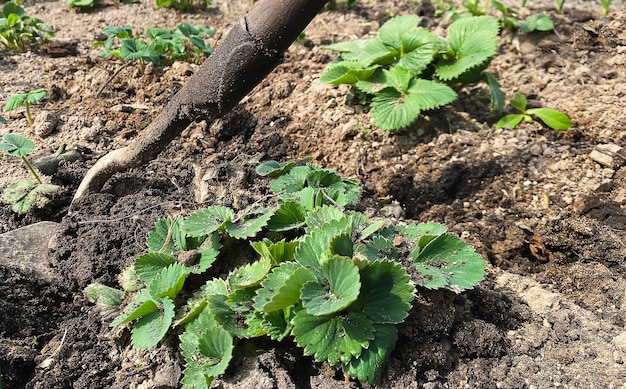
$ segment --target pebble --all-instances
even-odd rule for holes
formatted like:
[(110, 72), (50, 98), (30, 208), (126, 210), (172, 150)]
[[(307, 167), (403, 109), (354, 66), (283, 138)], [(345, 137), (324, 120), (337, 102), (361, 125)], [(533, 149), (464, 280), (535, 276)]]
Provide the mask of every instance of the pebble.
[(600, 144), (595, 147), (589, 154), (589, 158), (595, 162), (605, 167), (613, 167), (613, 155), (622, 148), (618, 145), (614, 144)]

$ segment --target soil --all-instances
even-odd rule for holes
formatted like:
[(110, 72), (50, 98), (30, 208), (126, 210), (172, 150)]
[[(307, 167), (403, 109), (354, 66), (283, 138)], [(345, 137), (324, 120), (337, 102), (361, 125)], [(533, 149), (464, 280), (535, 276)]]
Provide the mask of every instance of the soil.
[[(60, 167), (48, 180), (64, 188), (50, 203), (25, 215), (16, 215), (7, 204), (0, 205), (0, 248), (19, 242), (16, 252), (7, 249), (0, 263), (0, 375), (2, 388), (177, 388), (183, 366), (173, 337), (149, 352), (131, 349), (128, 329), (108, 326), (116, 312), (89, 303), (82, 289), (93, 281), (119, 288), (117, 275), (145, 250), (145, 236), (155, 221), (170, 214), (184, 214), (210, 204), (245, 207), (264, 193), (267, 184), (252, 173), (258, 161), (272, 159), (281, 161), (311, 156), (315, 163), (361, 182), (366, 206), (392, 201), (386, 215), (408, 221), (442, 222), (474, 247), (487, 261), (488, 275), (476, 288), (460, 294), (420, 289), (408, 318), (399, 328), (400, 338), (380, 382), (371, 386), (348, 380), (323, 363), (315, 362), (287, 344), (266, 344), (258, 355), (238, 357), (226, 374), (214, 381), (214, 387), (301, 388), (626, 388), (626, 102), (626, 1), (614, 0), (608, 17), (602, 17), (600, 1), (570, 0), (559, 16), (551, 0), (530, 0), (522, 15), (546, 11), (555, 23), (554, 32), (527, 34), (502, 32), (500, 50), (488, 69), (497, 76), (509, 99), (516, 91), (528, 95), (530, 106), (556, 108), (568, 114), (574, 124), (568, 131), (554, 131), (537, 122), (522, 124), (514, 130), (494, 130), (499, 116), (491, 113), (484, 85), (465, 87), (455, 103), (428, 113), (407, 130), (391, 133), (375, 130), (365, 108), (348, 99), (348, 88), (319, 84), (319, 75), (334, 54), (320, 48), (325, 44), (370, 36), (393, 14), (418, 13), (424, 25), (443, 35), (447, 22), (434, 17), (431, 1), (395, 2), (390, 0), (360, 1), (354, 9), (324, 10), (306, 30), (306, 38), (289, 49), (284, 62), (228, 115), (210, 128), (202, 121), (193, 124), (151, 164), (111, 177), (102, 192), (89, 195), (70, 206), (71, 198), (86, 171), (99, 157), (134, 140), (194, 71), (197, 65), (149, 66), (144, 74), (115, 60), (98, 57), (99, 50), (91, 46), (106, 25), (131, 26), (136, 33), (148, 27), (173, 27), (184, 21), (214, 27), (218, 33), (212, 44), (250, 8), (249, 0), (222, 1), (190, 14), (155, 8), (153, 3), (105, 4), (85, 13), (68, 9), (64, 1), (26, 4), (27, 12), (44, 20), (56, 33), (56, 41), (37, 53), (0, 52), (0, 102), (13, 94), (44, 87), (51, 92), (43, 102), (33, 107), (35, 115), (46, 113), (59, 120), (48, 134), (40, 125), (30, 129), (22, 111), (4, 114), (10, 124), (0, 127), (0, 134), (16, 132), (36, 140), (39, 155), (52, 154), (62, 143), (79, 149), (83, 159)], [(18, 161), (4, 158), (0, 189), (28, 174)], [(504, 1), (517, 8), (518, 1)]]

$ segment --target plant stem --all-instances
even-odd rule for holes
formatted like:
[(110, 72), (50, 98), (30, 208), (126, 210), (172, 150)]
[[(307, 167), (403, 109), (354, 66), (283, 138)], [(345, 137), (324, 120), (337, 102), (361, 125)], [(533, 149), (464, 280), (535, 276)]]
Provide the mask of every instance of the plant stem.
[(27, 100), (25, 103), (27, 121), (32, 128), (33, 124), (33, 120), (31, 114), (30, 108), (30, 104)]
[(33, 168), (28, 159), (24, 156), (21, 157), (27, 167), (35, 178), (39, 185), (43, 184), (43, 183), (39, 176)]

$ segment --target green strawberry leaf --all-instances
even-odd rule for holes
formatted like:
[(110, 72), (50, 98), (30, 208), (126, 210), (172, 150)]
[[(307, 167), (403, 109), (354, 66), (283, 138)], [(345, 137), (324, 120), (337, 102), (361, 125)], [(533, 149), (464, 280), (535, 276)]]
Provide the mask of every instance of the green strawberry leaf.
[(274, 266), (286, 261), (293, 261), (295, 250), (299, 243), (298, 241), (286, 242), (284, 239), (277, 243), (273, 243), (267, 238), (260, 242), (251, 242), (251, 245), (258, 254), (263, 258), (269, 259)]
[(182, 228), (189, 236), (197, 236), (208, 235), (216, 231), (224, 229), (227, 222), (232, 221), (235, 216), (233, 210), (227, 207), (217, 206), (213, 206), (191, 213), (182, 223)]
[(140, 349), (145, 349), (153, 347), (165, 336), (172, 322), (174, 315), (174, 304), (170, 298), (165, 297), (161, 299), (161, 306), (159, 311), (151, 312), (141, 317), (135, 324), (132, 329), (131, 340), (134, 347)]
[(159, 309), (158, 304), (157, 306), (158, 301), (155, 301), (146, 288), (141, 293), (139, 293), (131, 303), (126, 306), (120, 314), (115, 318), (111, 324), (111, 326), (115, 326), (129, 322), (135, 319), (146, 315)]
[(496, 38), (499, 32), (499, 25), (497, 19), (489, 16), (480, 16), (476, 17), (461, 18), (452, 23), (448, 29), (448, 37), (453, 54), (452, 58), (441, 60), (436, 66), (436, 70), (438, 77), (442, 80), (451, 80), (456, 78), (475, 67), (485, 64), (489, 60), (495, 55), (497, 48)]
[(256, 169), (256, 173), (263, 177), (267, 176), (272, 177), (283, 175), (296, 165), (294, 161), (290, 161), (282, 163), (273, 160), (269, 160), (259, 165)]
[(422, 110), (429, 110), (449, 103), (455, 100), (457, 96), (455, 92), (448, 86), (435, 81), (419, 79), (412, 79), (406, 95), (396, 89), (391, 87), (383, 88), (374, 98), (371, 105), (372, 109), (372, 116), (376, 125), (381, 129), (391, 131), (406, 127), (415, 121)]
[(377, 69), (378, 65), (363, 67), (360, 62), (350, 61), (343, 61), (334, 63), (326, 67), (320, 78), (320, 82), (328, 84), (355, 84), (359, 81), (369, 78)]
[(348, 258), (337, 256), (333, 256), (321, 264), (320, 269), (320, 273), (323, 278), (323, 284), (313, 281), (308, 282), (303, 285), (301, 293), (302, 303), (307, 312), (315, 316), (328, 315), (344, 309), (358, 298), (361, 285), (358, 267)]
[(152, 296), (159, 298), (168, 297), (173, 300), (182, 288), (184, 284), (188, 271), (183, 265), (176, 262), (162, 269), (150, 282), (148, 287)]
[(333, 365), (340, 363), (347, 363), (352, 359), (360, 356), (363, 350), (367, 348), (371, 340), (375, 337), (373, 323), (365, 315), (352, 312), (341, 315), (333, 315), (315, 316), (308, 313), (305, 309), (300, 309), (292, 320), (293, 326), (292, 333), (298, 346), (304, 348), (304, 355), (313, 355), (317, 361), (327, 361)]
[(256, 291), (256, 295), (254, 299), (254, 308), (260, 311), (266, 312), (270, 312), (284, 309), (295, 304), (299, 301), (302, 287), (305, 283), (316, 279), (313, 273), (305, 268), (294, 262), (285, 262), (271, 270), (272, 271), (262, 283), (260, 288)]
[(420, 279), (415, 280), (418, 285), (431, 289), (446, 288), (457, 293), (473, 287), (484, 278), (485, 270), (485, 261), (475, 250), (453, 234), (447, 233), (437, 237), (428, 243), (421, 252), (416, 255), (415, 251), (409, 255), (420, 275)]
[(356, 378), (363, 382), (372, 384), (378, 380), (382, 374), (386, 362), (395, 346), (397, 339), (397, 329), (395, 325), (373, 324), (375, 338), (370, 341), (368, 347), (364, 349), (359, 357), (350, 359), (343, 367), (343, 370), (351, 376)]
[(11, 133), (3, 135), (3, 140), (0, 144), (0, 150), (9, 154), (13, 156), (24, 156), (30, 153), (34, 150), (34, 143), (29, 139), (20, 135)]
[(155, 252), (142, 255), (136, 259), (134, 267), (137, 275), (141, 280), (148, 284), (152, 283), (152, 282), (161, 271), (176, 262), (176, 259), (166, 254)]
[(399, 324), (406, 318), (411, 307), (410, 303), (413, 299), (415, 290), (409, 276), (399, 263), (392, 261), (373, 262), (361, 269), (361, 293), (358, 298), (347, 310), (352, 311), (357, 311), (364, 314), (374, 323), (387, 324)]
[(277, 231), (281, 232), (299, 228), (305, 224), (306, 211), (302, 205), (296, 201), (288, 200), (281, 204), (267, 224), (268, 228), (273, 231)]
[(277, 209), (277, 208), (267, 210), (262, 210), (261, 215), (255, 218), (250, 218), (246, 219), (242, 222), (234, 223), (230, 221), (225, 221), (225, 229), (228, 234), (234, 238), (239, 239), (244, 239), (253, 237), (263, 229), (274, 215)]
[(228, 283), (232, 289), (248, 288), (260, 284), (270, 270), (272, 264), (270, 259), (266, 258), (263, 258), (255, 262), (238, 268), (232, 272), (228, 278)]
[(154, 226), (148, 234), (147, 241), (147, 245), (150, 251), (155, 252), (164, 253), (168, 255), (173, 256), (176, 250), (186, 250), (186, 244), (183, 231), (182, 231), (181, 226), (182, 218), (174, 216), (170, 216), (156, 222)]
[(315, 272), (319, 271), (321, 264), (321, 260), (324, 254), (330, 247), (331, 242), (337, 236), (351, 232), (351, 222), (349, 218), (344, 217), (336, 220), (330, 220), (324, 224), (322, 228), (315, 229), (306, 235), (301, 243), (296, 250), (295, 255), (295, 260), (299, 263)]
[(397, 16), (391, 19), (381, 26), (378, 32), (379, 39), (385, 44), (397, 49), (401, 49), (404, 35), (408, 34), (414, 31), (419, 23), (420, 18), (416, 15), (405, 15), (403, 16)]

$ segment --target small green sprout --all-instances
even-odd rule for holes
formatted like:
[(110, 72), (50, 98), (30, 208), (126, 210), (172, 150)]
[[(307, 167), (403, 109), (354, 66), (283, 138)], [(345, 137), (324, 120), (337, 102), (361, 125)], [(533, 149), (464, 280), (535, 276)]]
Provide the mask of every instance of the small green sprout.
[(30, 105), (38, 102), (46, 96), (48, 92), (46, 89), (38, 89), (22, 94), (17, 94), (9, 97), (5, 106), (5, 112), (11, 111), (16, 109), (22, 106), (25, 106), (26, 112), (26, 117), (29, 124), (31, 127), (33, 124), (33, 119), (31, 114)]
[(549, 16), (543, 13), (535, 14), (528, 17), (526, 20), (519, 22), (519, 26), (520, 30), (526, 33), (537, 31), (550, 31), (554, 29), (554, 25), (552, 21)]
[(3, 200), (13, 205), (13, 210), (18, 213), (25, 213), (43, 196), (49, 195), (58, 191), (60, 187), (56, 185), (44, 183), (39, 176), (26, 156), (34, 150), (34, 143), (29, 139), (16, 134), (5, 134), (0, 145), (0, 151), (4, 152), (10, 155), (20, 157), (36, 181), (25, 179), (21, 180), (9, 185), (4, 191), (2, 196)]
[(556, 110), (545, 108), (533, 108), (527, 109), (527, 101), (526, 96), (520, 93), (516, 93), (514, 98), (509, 102), (512, 106), (521, 112), (520, 114), (509, 114), (502, 118), (496, 125), (496, 129), (505, 128), (514, 129), (522, 120), (527, 123), (533, 123), (533, 115), (537, 117), (549, 127), (555, 130), (567, 130), (572, 126), (572, 122), (566, 114)]
[(564, 7), (565, 0), (556, 0), (557, 9), (557, 13), (560, 14), (562, 14), (563, 10), (563, 5)]
[(602, 15), (605, 16), (608, 14), (609, 8), (612, 2), (612, 0), (601, 0), (603, 10), (602, 11)]

